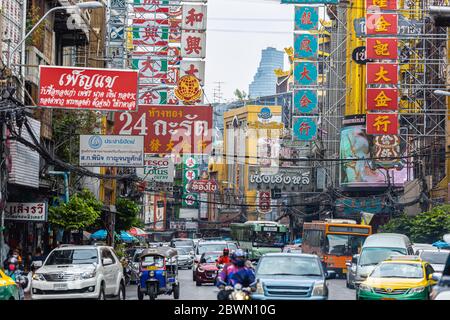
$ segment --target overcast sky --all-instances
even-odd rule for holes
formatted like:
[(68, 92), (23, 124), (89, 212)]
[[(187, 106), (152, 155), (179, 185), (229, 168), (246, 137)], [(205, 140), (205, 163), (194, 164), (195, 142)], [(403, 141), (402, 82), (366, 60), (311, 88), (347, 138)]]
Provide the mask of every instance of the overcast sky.
[[(205, 102), (214, 103), (213, 95), (214, 89), (218, 85), (214, 82), (222, 81), (222, 102), (228, 99), (234, 99), (233, 91), (237, 88), (248, 93), (248, 87), (251, 82), (259, 64), (261, 56), (261, 50), (267, 47), (274, 47), (280, 50), (293, 45), (293, 30), (294, 10), (293, 5), (281, 5), (279, 0), (208, 0), (208, 15), (206, 61), (206, 80), (205, 89), (207, 98)], [(287, 70), (287, 58), (284, 65)]]

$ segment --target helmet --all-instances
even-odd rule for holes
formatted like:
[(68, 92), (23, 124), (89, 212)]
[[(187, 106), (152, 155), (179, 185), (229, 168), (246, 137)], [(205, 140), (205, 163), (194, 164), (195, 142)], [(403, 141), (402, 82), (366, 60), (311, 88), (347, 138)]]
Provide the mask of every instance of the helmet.
[(223, 250), (223, 254), (226, 255), (230, 254), (229, 253), (229, 249), (228, 248), (224, 248)]
[(244, 251), (241, 249), (236, 249), (238, 250), (234, 251), (231, 257), (231, 259), (232, 263), (239, 267), (243, 267), (245, 264), (246, 259), (246, 255)]

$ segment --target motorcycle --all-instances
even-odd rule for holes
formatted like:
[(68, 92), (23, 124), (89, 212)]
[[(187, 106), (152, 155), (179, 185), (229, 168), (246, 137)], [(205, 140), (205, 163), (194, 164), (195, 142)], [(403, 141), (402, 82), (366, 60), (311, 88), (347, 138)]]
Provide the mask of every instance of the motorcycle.
[(250, 288), (243, 288), (242, 284), (237, 284), (233, 287), (229, 286), (224, 287), (219, 293), (218, 296), (218, 300), (239, 300), (243, 301), (247, 300), (251, 300), (251, 295), (252, 289)]
[(132, 272), (130, 264), (130, 262), (127, 258), (123, 258), (122, 257), (121, 262), (123, 269), (123, 271), (125, 279), (125, 284), (127, 287), (130, 283), (131, 276)]

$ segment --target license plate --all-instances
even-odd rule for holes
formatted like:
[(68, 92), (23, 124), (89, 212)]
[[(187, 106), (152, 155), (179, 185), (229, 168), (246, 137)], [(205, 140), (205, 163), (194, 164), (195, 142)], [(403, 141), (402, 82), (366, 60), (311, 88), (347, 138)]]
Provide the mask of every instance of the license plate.
[(175, 281), (175, 279), (173, 278), (169, 278), (168, 281), (170, 283), (174, 283)]
[(59, 284), (54, 284), (54, 290), (67, 290), (68, 287), (67, 284), (63, 283)]
[(343, 273), (346, 274), (348, 272), (347, 269), (343, 269)]

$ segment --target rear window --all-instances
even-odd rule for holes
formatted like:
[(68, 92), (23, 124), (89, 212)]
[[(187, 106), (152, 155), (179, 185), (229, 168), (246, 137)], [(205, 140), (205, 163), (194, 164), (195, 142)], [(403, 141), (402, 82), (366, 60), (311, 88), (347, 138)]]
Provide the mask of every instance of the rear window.
[(223, 251), (224, 248), (227, 248), (227, 244), (225, 243), (223, 244), (203, 244), (199, 245), (198, 250), (198, 254), (202, 254), (206, 252), (210, 252), (215, 251), (220, 252), (218, 251)]
[(194, 246), (194, 242), (191, 240), (176, 240), (172, 242), (175, 247), (185, 247), (189, 246), (193, 247)]
[(428, 251), (425, 251), (421, 253), (420, 256), (422, 259), (423, 260), (431, 264), (444, 264), (446, 263), (449, 252), (439, 251), (432, 252)]
[(87, 264), (98, 263), (98, 253), (96, 249), (69, 249), (65, 250), (57, 250), (52, 252), (49, 256), (44, 265), (60, 265), (83, 264)]

